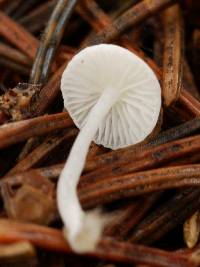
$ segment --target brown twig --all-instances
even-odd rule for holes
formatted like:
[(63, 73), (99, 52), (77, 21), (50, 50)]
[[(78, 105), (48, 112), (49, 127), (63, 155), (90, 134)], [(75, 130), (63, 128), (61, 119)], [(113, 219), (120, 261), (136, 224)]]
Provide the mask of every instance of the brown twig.
[(12, 18), (16, 20), (25, 14), (31, 9), (39, 2), (41, 1), (39, 0), (31, 0), (27, 1), (22, 1), (22, 3), (20, 3), (20, 8), (17, 9), (12, 16)]
[(85, 206), (89, 207), (99, 205), (106, 203), (112, 202), (119, 199), (141, 195), (148, 193), (162, 190), (172, 188), (188, 186), (199, 186), (200, 182), (200, 178), (199, 173), (200, 169), (200, 165), (188, 165), (175, 167), (161, 168), (153, 170), (122, 175), (109, 178), (106, 178), (106, 174), (104, 179), (93, 182), (87, 183), (83, 178), (83, 185), (80, 184), (80, 197), (81, 201)]
[(26, 171), (34, 166), (39, 163), (50, 154), (50, 152), (63, 143), (63, 142), (77, 134), (77, 130), (76, 129), (72, 129), (66, 132), (62, 133), (59, 134), (59, 135), (47, 137), (44, 141), (31, 152), (22, 160), (17, 163), (7, 174), (7, 175), (14, 174), (20, 172)]
[(162, 237), (172, 229), (178, 225), (184, 222), (186, 218), (190, 217), (199, 207), (200, 203), (200, 199), (199, 197), (200, 189), (198, 188), (194, 189), (186, 189), (178, 193), (173, 197), (165, 203), (161, 205), (142, 221), (134, 230), (132, 234), (131, 241), (135, 243), (151, 244)]
[(24, 26), (29, 32), (34, 33), (40, 31), (38, 30), (42, 30), (45, 25), (48, 18), (49, 18), (56, 3), (56, 1), (55, 0), (51, 0), (44, 3), (37, 7), (26, 15), (25, 15), (18, 20), (18, 22)]
[(59, 164), (55, 165), (42, 168), (34, 169), (32, 169), (28, 171), (23, 172), (5, 176), (1, 179), (0, 183), (0, 187), (5, 181), (8, 185), (13, 186), (14, 186), (25, 183), (26, 180), (30, 178), (28, 177), (40, 177), (42, 176), (52, 180), (52, 181), (58, 178), (63, 168), (64, 164)]
[(114, 219), (105, 229), (104, 234), (106, 235), (115, 237), (118, 240), (124, 240), (127, 238), (127, 234), (140, 222), (149, 210), (160, 197), (161, 193), (155, 193), (149, 195), (145, 197), (141, 197), (140, 199), (136, 200), (130, 200), (130, 204), (128, 201), (128, 205), (124, 206), (122, 206), (122, 208), (117, 210), (117, 214), (115, 216), (114, 214)]
[(183, 65), (183, 80), (184, 86), (191, 94), (192, 95), (197, 99), (200, 100), (200, 94), (195, 83), (194, 78), (189, 65), (186, 59), (185, 58)]
[(87, 161), (85, 169), (87, 171), (95, 170), (92, 172), (90, 172), (84, 176), (85, 181), (95, 180), (99, 180), (105, 177), (110, 177), (121, 174), (134, 172), (156, 167), (162, 164), (181, 157), (197, 152), (200, 148), (199, 144), (200, 136), (198, 135), (182, 139), (146, 149), (142, 148), (134, 151), (134, 149), (130, 149), (118, 151), (118, 153), (113, 153), (111, 152), (101, 156), (95, 158), (91, 161)]
[(10, 69), (16, 71), (18, 73), (28, 76), (30, 73), (30, 67), (25, 66), (19, 63), (14, 62), (10, 59), (9, 58), (1, 57), (0, 60), (0, 64), (1, 66), (8, 67), (8, 69)]
[(175, 127), (173, 127), (167, 130), (162, 132), (153, 140), (146, 144), (146, 147), (150, 146), (154, 146), (163, 144), (174, 140), (179, 139), (183, 137), (188, 136), (199, 130), (200, 124), (200, 120), (199, 118), (195, 118), (195, 119), (190, 120)]
[(189, 111), (194, 115), (199, 117), (200, 115), (200, 102), (196, 99), (190, 94), (186, 90), (182, 90), (182, 92), (179, 99), (180, 103)]
[(181, 10), (179, 5), (176, 4), (166, 9), (163, 13), (164, 19), (164, 45), (163, 68), (163, 90), (164, 102), (166, 106), (170, 106), (170, 105), (178, 100), (180, 95), (180, 91), (182, 79), (181, 74), (182, 76), (182, 56), (183, 48), (182, 50), (183, 42), (183, 38), (182, 33), (183, 29), (182, 24)]
[(32, 137), (30, 138), (29, 138), (25, 145), (23, 147), (21, 151), (18, 156), (16, 161), (18, 162), (25, 158), (39, 143), (39, 137)]
[(51, 115), (47, 115), (36, 118), (26, 120), (7, 124), (0, 127), (0, 147), (1, 149), (13, 144), (23, 141), (30, 137), (41, 135), (43, 135), (50, 132), (54, 130), (61, 129), (71, 126), (73, 123), (69, 116), (65, 112)]
[(21, 4), (22, 0), (14, 0), (16, 1), (10, 0), (12, 1), (8, 1), (10, 2), (6, 4), (8, 5), (4, 5), (3, 9), (6, 14), (10, 16), (12, 16), (12, 15), (17, 9), (20, 4)]
[(107, 16), (97, 4), (96, 2), (92, 0), (93, 1), (87, 0), (80, 2), (78, 6), (77, 4), (76, 10), (80, 16), (90, 24), (94, 30), (98, 32), (99, 31), (101, 30), (112, 23), (111, 19)]
[(0, 43), (0, 56), (4, 56), (4, 57), (8, 58), (13, 61), (27, 66), (31, 66), (31, 60), (26, 56), (22, 53), (15, 49), (9, 46), (2, 43)]
[(53, 101), (58, 94), (60, 90), (60, 84), (61, 76), (65, 68), (67, 63), (64, 63), (55, 73), (49, 80), (47, 84), (43, 87), (39, 93), (39, 94), (36, 101), (34, 102), (30, 108), (33, 115), (33, 116), (37, 116), (42, 115), (49, 106)]
[(53, 181), (53, 180), (57, 179), (61, 172), (64, 166), (64, 164), (59, 164), (55, 165), (42, 168), (35, 169), (31, 169), (28, 171), (26, 171), (10, 175), (5, 176), (1, 179), (0, 183), (0, 187), (5, 181), (8, 185), (13, 186), (14, 186), (25, 183), (26, 180), (30, 177), (35, 177), (39, 176), (40, 177), (42, 176), (47, 178)]
[(21, 26), (15, 22), (5, 14), (1, 11), (0, 12), (0, 34), (17, 47), (25, 54), (32, 59), (34, 59), (39, 44), (37, 40), (28, 32)]
[(117, 38), (129, 28), (134, 26), (141, 22), (146, 18), (154, 14), (154, 13), (172, 3), (172, 1), (168, 0), (153, 1), (151, 0), (144, 0), (139, 3), (135, 5), (134, 5), (126, 11), (119, 17), (108, 27), (100, 32), (94, 37), (92, 37), (89, 41), (88, 39), (85, 45), (85, 46), (97, 44), (110, 42)]
[(70, 17), (76, 4), (77, 0), (59, 0), (56, 6), (46, 27), (44, 35), (36, 56), (32, 69), (32, 71), (30, 79), (30, 83), (43, 83), (47, 80), (50, 69), (50, 66), (52, 62), (57, 48), (60, 42), (64, 32), (64, 28), (69, 20)]
[[(109, 260), (113, 262), (134, 264), (132, 263), (139, 263), (152, 264), (159, 267), (189, 267), (198, 266), (200, 260), (197, 253), (196, 254), (184, 255), (181, 253), (175, 253), (163, 251), (158, 249), (145, 247), (140, 245), (135, 245), (125, 242), (118, 242), (110, 238), (103, 238), (99, 243), (95, 251), (86, 255), (90, 256), (89, 255), (100, 259)], [(65, 240), (62, 234), (59, 230), (32, 224), (25, 224), (17, 222), (13, 222), (9, 220), (0, 219), (0, 243), (9, 243), (18, 241), (25, 240), (30, 242), (37, 247), (52, 251), (57, 251), (65, 253), (72, 254), (72, 252)]]

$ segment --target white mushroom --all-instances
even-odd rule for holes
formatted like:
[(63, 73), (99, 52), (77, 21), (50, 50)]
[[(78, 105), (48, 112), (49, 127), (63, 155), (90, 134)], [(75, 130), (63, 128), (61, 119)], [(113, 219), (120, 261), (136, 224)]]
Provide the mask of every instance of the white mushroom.
[(57, 191), (58, 208), (65, 227), (65, 234), (70, 245), (76, 252), (85, 252), (93, 250), (100, 237), (104, 221), (104, 216), (95, 211), (85, 212), (82, 209), (77, 196), (77, 185), (84, 166), (89, 147), (92, 140), (99, 144), (112, 149), (116, 149), (135, 144), (142, 141), (151, 133), (157, 122), (159, 116), (161, 104), (161, 92), (159, 83), (155, 75), (149, 66), (137, 56), (128, 50), (118, 46), (109, 44), (102, 44), (86, 48), (73, 57), (62, 75), (61, 88), (65, 106), (75, 123), (81, 130), (74, 143), (67, 161), (59, 179)]

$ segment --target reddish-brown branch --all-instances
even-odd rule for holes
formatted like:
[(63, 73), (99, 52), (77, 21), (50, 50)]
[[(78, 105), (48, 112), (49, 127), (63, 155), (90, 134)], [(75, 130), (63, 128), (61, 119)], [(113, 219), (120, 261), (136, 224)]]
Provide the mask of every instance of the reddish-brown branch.
[(31, 62), (30, 58), (29, 58), (17, 50), (9, 46), (2, 43), (0, 43), (0, 56), (3, 56), (13, 61), (30, 67), (32, 62)]
[(129, 28), (134, 26), (141, 22), (146, 18), (152, 15), (159, 10), (172, 3), (172, 1), (170, 0), (162, 0), (158, 1), (148, 0), (144, 0), (139, 3), (135, 5), (134, 5), (125, 12), (119, 17), (108, 27), (101, 31), (94, 37), (92, 36), (90, 40), (87, 40), (87, 43), (84, 45), (92, 45), (100, 43), (105, 43), (110, 42), (117, 38), (118, 37)]
[(164, 11), (164, 45), (163, 68), (163, 81), (162, 81), (164, 101), (165, 105), (168, 106), (175, 102), (179, 99), (180, 91), (182, 80), (182, 68), (183, 36), (182, 32), (183, 30), (182, 23), (181, 10), (179, 5), (175, 4)]
[(90, 207), (107, 203), (120, 199), (141, 195), (148, 193), (162, 190), (172, 188), (188, 186), (200, 186), (200, 165), (188, 165), (175, 167), (161, 168), (153, 170), (122, 175), (109, 178), (107, 178), (105, 173), (105, 178), (94, 183), (94, 182), (86, 184), (85, 178), (83, 180), (83, 185), (80, 184), (80, 197), (82, 204), (86, 207)]
[(196, 98), (196, 99), (200, 100), (200, 95), (197, 87), (195, 83), (193, 74), (187, 61), (185, 57), (183, 65), (183, 80), (184, 86), (188, 92)]
[(122, 206), (122, 208), (117, 210), (117, 214), (114, 216), (114, 220), (107, 227), (104, 232), (105, 235), (112, 236), (116, 238), (118, 240), (125, 240), (127, 237), (127, 235), (141, 220), (153, 205), (160, 197), (161, 193), (154, 193), (144, 197), (139, 198), (141, 199), (135, 200), (130, 200), (126, 206)]
[(200, 192), (200, 188), (187, 188), (187, 189), (180, 191), (173, 197), (160, 205), (154, 210), (140, 223), (137, 226), (134, 230), (130, 239), (132, 242), (136, 243), (151, 244), (162, 237), (171, 230), (177, 226), (184, 223), (184, 221), (192, 215), (195, 211), (199, 209), (200, 205), (200, 198), (199, 196)]
[(95, 1), (91, 0), (85, 0), (81, 2), (77, 5), (76, 10), (82, 18), (88, 22), (97, 32), (108, 26), (112, 23), (111, 19), (109, 18), (97, 4)]
[(62, 129), (73, 125), (73, 122), (66, 112), (62, 112), (64, 113), (60, 113), (51, 115), (47, 115), (36, 118), (21, 121), (7, 124), (0, 127), (0, 149), (4, 148), (8, 146), (19, 142), (24, 141), (29, 138), (35, 136), (43, 135), (47, 133), (54, 131), (52, 130)]
[(22, 160), (17, 163), (7, 174), (8, 175), (26, 171), (42, 161), (48, 155), (57, 147), (62, 144), (62, 143), (68, 139), (69, 139), (77, 134), (77, 130), (75, 129), (71, 129), (66, 132), (55, 135), (57, 136), (52, 136), (48, 137), (38, 146), (31, 152)]
[(136, 149), (134, 147), (127, 149), (120, 150), (115, 153), (110, 152), (103, 155), (98, 156), (87, 162), (85, 167), (87, 171), (92, 171), (85, 175), (84, 176), (85, 181), (94, 180), (99, 180), (104, 177), (109, 177), (126, 173), (134, 172), (150, 168), (154, 168), (162, 164), (170, 161), (184, 156), (193, 154), (200, 150), (200, 145), (199, 141), (200, 139), (200, 135), (185, 138), (175, 141), (170, 142), (153, 147), (147, 148), (145, 150), (145, 147)]
[(179, 102), (192, 114), (196, 116), (200, 117), (200, 102), (195, 98), (188, 92), (187, 91), (182, 89), (182, 91), (180, 95)]
[(21, 26), (15, 22), (9, 17), (4, 13), (0, 10), (0, 34), (17, 47), (29, 57), (32, 59), (34, 59), (39, 44), (38, 40), (34, 37)]
[(59, 176), (64, 166), (64, 164), (59, 164), (55, 165), (42, 168), (34, 169), (29, 170), (29, 171), (8, 175), (4, 177), (0, 180), (0, 186), (5, 182), (11, 186), (16, 186), (16, 185), (25, 183), (26, 179), (27, 179), (30, 177), (44, 176), (45, 177), (53, 180)]
[[(182, 253), (178, 253), (168, 252), (153, 248), (150, 248), (138, 245), (134, 245), (126, 242), (118, 242), (113, 239), (109, 238), (103, 238), (99, 243), (95, 251), (87, 254), (88, 256), (92, 256), (97, 258), (111, 261), (120, 263), (127, 263), (131, 264), (136, 263), (140, 263), (149, 264), (162, 267), (191, 267), (198, 266), (200, 259), (196, 253), (196, 257), (193, 257), (193, 254), (189, 255), (183, 255)], [(10, 243), (19, 241), (23, 240), (31, 242), (34, 245), (40, 248), (52, 251), (56, 251), (71, 254), (73, 253), (69, 247), (63, 236), (61, 231), (54, 229), (37, 225), (31, 224), (25, 224), (8, 220), (0, 219), (0, 243)]]
[(36, 101), (32, 104), (31, 109), (32, 114), (35, 116), (37, 116), (42, 115), (47, 108), (53, 101), (58, 94), (60, 90), (60, 82), (62, 74), (65, 68), (67, 63), (64, 63), (54, 74), (49, 80), (47, 84), (42, 88), (38, 96)]

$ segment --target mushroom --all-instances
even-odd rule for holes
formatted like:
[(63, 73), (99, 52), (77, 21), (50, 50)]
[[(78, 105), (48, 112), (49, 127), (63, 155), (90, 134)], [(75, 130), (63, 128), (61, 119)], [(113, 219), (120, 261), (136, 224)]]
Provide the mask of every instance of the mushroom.
[(96, 211), (84, 212), (79, 202), (77, 194), (77, 185), (84, 166), (88, 150), (92, 140), (108, 148), (115, 149), (123, 148), (143, 141), (153, 130), (157, 122), (159, 116), (161, 105), (161, 91), (159, 83), (155, 75), (149, 66), (140, 58), (128, 50), (119, 46), (110, 44), (101, 44), (85, 48), (73, 57), (66, 68), (62, 76), (61, 83), (61, 89), (65, 106), (77, 127), (81, 129), (74, 143), (66, 163), (58, 181), (57, 192), (57, 196), (58, 208), (65, 227), (65, 235), (72, 249), (77, 252), (87, 252), (94, 249), (101, 235), (102, 229), (105, 224), (105, 216)]

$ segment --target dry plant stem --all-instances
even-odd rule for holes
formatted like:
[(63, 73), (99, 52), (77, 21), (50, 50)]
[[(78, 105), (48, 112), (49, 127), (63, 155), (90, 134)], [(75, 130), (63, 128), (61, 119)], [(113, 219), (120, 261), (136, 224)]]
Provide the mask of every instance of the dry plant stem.
[(85, 46), (97, 44), (102, 43), (110, 42), (117, 38), (118, 37), (125, 31), (129, 28), (134, 26), (142, 21), (146, 18), (152, 15), (163, 8), (172, 3), (172, 1), (170, 0), (162, 0), (158, 1), (148, 0), (144, 0), (139, 3), (133, 6), (125, 12), (118, 18), (114, 21), (112, 25), (101, 31), (94, 37), (91, 38), (91, 40), (87, 40), (87, 42)]
[(22, 53), (18, 51), (18, 50), (11, 47), (2, 43), (0, 43), (0, 56), (6, 57), (7, 58), (13, 61), (27, 66), (31, 66), (32, 63), (31, 62), (30, 58), (29, 58)]
[(121, 3), (120, 4), (118, 9), (114, 11), (111, 11), (110, 16), (115, 19), (116, 18), (126, 11), (128, 9), (133, 5), (137, 3), (139, 1), (137, 0), (129, 0), (125, 1)]
[(109, 203), (119, 199), (141, 195), (166, 189), (181, 187), (192, 186), (200, 186), (200, 177), (199, 173), (200, 169), (200, 165), (196, 164), (197, 165), (188, 165), (175, 167), (161, 168), (153, 170), (141, 172), (127, 174), (103, 179), (96, 182), (88, 183), (85, 181), (84, 186), (81, 186), (79, 191), (80, 195), (81, 203), (86, 207), (92, 207), (97, 205), (101, 205), (105, 203)]
[[(141, 22), (141, 17), (144, 16), (143, 20), (144, 19), (150, 15), (152, 10), (154, 9), (157, 4), (152, 2), (151, 0), (148, 4), (147, 1), (143, 1), (137, 5), (135, 5), (132, 1), (132, 7), (131, 7), (112, 23), (110, 17), (105, 14), (103, 10), (98, 7), (96, 3), (89, 5), (88, 3), (87, 8), (88, 10), (95, 18), (96, 23), (94, 24), (93, 20), (86, 15), (87, 14), (82, 13), (83, 18), (87, 20), (90, 24), (98, 33), (97, 35), (93, 34), (89, 35), (86, 39), (83, 45), (87, 46), (88, 45), (109, 42), (113, 40), (111, 39), (115, 39), (120, 36), (123, 32), (127, 30), (130, 26), (128, 22), (132, 22), (131, 26), (134, 26)], [(123, 24), (123, 31), (121, 28), (121, 24)], [(129, 41), (129, 46), (132, 47), (132, 46)], [(112, 36), (112, 34), (116, 34), (116, 36)], [(102, 21), (103, 19), (104, 23), (102, 25)], [(102, 28), (99, 28), (101, 24)], [(162, 5), (164, 3), (161, 3), (161, 7)], [(148, 11), (149, 6), (150, 8)]]
[(20, 8), (17, 9), (14, 13), (12, 17), (16, 20), (25, 14), (30, 10), (34, 8), (34, 4), (35, 5), (39, 2), (41, 1), (37, 0), (30, 0), (28, 1), (22, 1), (22, 5), (21, 3)]
[(179, 106), (177, 105), (172, 105), (170, 108), (170, 110), (168, 108), (167, 112), (169, 115), (170, 117), (170, 111), (173, 114), (173, 113), (177, 115), (174, 118), (175, 122), (176, 120), (179, 121), (177, 120), (181, 121), (180, 120), (183, 122), (186, 122), (192, 119), (194, 116), (190, 114), (187, 110), (183, 109), (183, 108), (180, 104)]
[(182, 20), (180, 6), (176, 4), (166, 9), (163, 13), (164, 19), (164, 45), (163, 68), (163, 84), (162, 82), (163, 87), (164, 103), (166, 106), (170, 106), (170, 105), (178, 100), (180, 94), (181, 82), (182, 76), (181, 78), (182, 66), (182, 56), (183, 48), (182, 50), (183, 42), (183, 38), (182, 33), (183, 29), (182, 24)]
[[(108, 153), (100, 157), (94, 158), (90, 165), (90, 171), (92, 166), (93, 171), (83, 176), (86, 184), (90, 181), (98, 181), (104, 178), (113, 177), (117, 175), (121, 175), (126, 173), (130, 173), (156, 167), (162, 164), (173, 160), (200, 151), (200, 136), (198, 135), (174, 141), (154, 147), (146, 149), (135, 150), (135, 152), (130, 150), (129, 151), (123, 150), (124, 153), (114, 154)], [(93, 168), (95, 164), (96, 165), (98, 159), (100, 163), (95, 171)], [(99, 165), (103, 163), (104, 166), (100, 167)], [(111, 156), (111, 159), (108, 157)]]
[(150, 23), (150, 24), (153, 28), (153, 32), (155, 40), (154, 39), (153, 50), (153, 57), (157, 65), (161, 67), (162, 66), (163, 56), (163, 32), (161, 20), (161, 17), (160, 17), (156, 16), (158, 17), (153, 17)]
[(17, 158), (17, 162), (18, 162), (26, 157), (31, 150), (32, 150), (38, 145), (39, 139), (38, 137), (32, 137), (28, 139), (28, 140), (22, 149), (20, 153)]
[(145, 145), (146, 147), (160, 145), (174, 140), (179, 139), (188, 135), (190, 135), (196, 131), (200, 129), (200, 118), (195, 118), (193, 119), (188, 121), (175, 127), (171, 128), (170, 129), (160, 133), (156, 138)]
[(200, 224), (199, 226), (200, 220), (200, 215), (199, 211), (196, 211), (191, 217), (186, 220), (183, 226), (183, 228), (184, 240), (188, 248), (193, 248), (197, 243), (199, 238), (200, 228)]
[(190, 93), (192, 95), (197, 99), (200, 100), (200, 94), (195, 83), (193, 75), (186, 59), (184, 59), (183, 68), (183, 80), (184, 86)]
[(40, 91), (36, 101), (34, 102), (30, 108), (31, 108), (31, 112), (33, 116), (37, 116), (42, 115), (49, 106), (53, 101), (58, 94), (60, 90), (60, 82), (62, 74), (66, 66), (67, 62), (66, 62), (59, 68), (48, 82)]
[(14, 174), (5, 176), (0, 180), (0, 186), (4, 183), (6, 182), (8, 185), (13, 186), (14, 186), (25, 183), (27, 177), (32, 177), (43, 176), (53, 181), (53, 180), (57, 180), (58, 176), (59, 176), (64, 164), (58, 164), (56, 165), (50, 166), (42, 168), (35, 169), (31, 169), (31, 170)]
[(26, 139), (34, 136), (43, 135), (46, 133), (52, 132), (53, 130), (62, 129), (71, 126), (73, 123), (71, 119), (67, 114), (68, 113), (63, 112), (63, 113), (42, 116), (37, 118), (29, 119), (22, 121), (7, 124), (0, 127), (0, 147), (1, 149), (13, 144), (26, 140)]
[(188, 188), (178, 193), (173, 197), (165, 203), (163, 204), (146, 217), (134, 230), (130, 239), (132, 242), (136, 243), (151, 244), (158, 240), (162, 237), (167, 233), (178, 225), (181, 224), (189, 217), (199, 208), (200, 204), (200, 197), (199, 199), (200, 189), (198, 188), (194, 189)]
[(180, 96), (179, 101), (185, 108), (188, 108), (186, 109), (192, 113), (190, 114), (192, 114), (199, 117), (200, 115), (200, 102), (196, 99), (188, 92), (186, 90), (182, 90), (182, 92)]
[(200, 31), (197, 27), (197, 30), (196, 28), (193, 34), (193, 38), (194, 46), (196, 49), (199, 49), (200, 45)]
[[(92, 1), (85, 0), (81, 6), (81, 4), (77, 6), (77, 11), (81, 16), (82, 18), (86, 20), (97, 33), (106, 28), (107, 27), (111, 27), (112, 25), (112, 21), (110, 17), (103, 11), (95, 1), (91, 0)], [(122, 5), (122, 9), (123, 8), (127, 5), (127, 7), (131, 7), (129, 6), (133, 5), (133, 1), (129, 2), (128, 0), (123, 7)], [(127, 48), (131, 47), (130, 40), (128, 41), (129, 47), (127, 47)], [(136, 38), (138, 37), (138, 33), (134, 34), (137, 36)], [(113, 15), (110, 16), (113, 18)], [(132, 40), (131, 40), (132, 43), (134, 41)], [(135, 33), (136, 29), (134, 32)], [(135, 44), (135, 39), (134, 42)]]
[(29, 32), (34, 33), (38, 31), (43, 29), (43, 28), (46, 23), (48, 17), (49, 18), (56, 3), (57, 2), (53, 0), (49, 0), (51, 1), (48, 1), (35, 8), (34, 10), (30, 12), (26, 15), (18, 20), (18, 22), (24, 26)]
[(186, 156), (186, 157), (181, 158), (176, 160), (176, 162), (173, 162), (173, 161), (167, 164), (167, 166), (177, 166), (189, 164), (199, 163), (200, 161), (200, 153), (194, 153), (196, 154)]
[(6, 5), (5, 5), (3, 10), (7, 15), (12, 16), (12, 15), (16, 10), (20, 4), (21, 4), (22, 0), (15, 0), (13, 1), (11, 0), (10, 3), (9, 3)]
[(51, 136), (46, 138), (44, 142), (43, 142), (31, 152), (22, 160), (15, 165), (7, 174), (8, 175), (9, 175), (21, 172), (26, 171), (31, 168), (40, 163), (45, 158), (57, 147), (63, 143), (63, 142), (77, 134), (77, 130), (75, 129), (70, 129), (72, 130), (63, 133), (56, 136)]
[[(99, 243), (95, 251), (86, 255), (90, 256), (95, 257), (100, 259), (107, 260), (118, 263), (126, 263), (130, 264), (139, 263), (148, 264), (160, 267), (192, 267), (198, 266), (200, 260), (197, 253), (193, 254), (186, 255), (179, 253), (168, 252), (158, 249), (145, 247), (145, 246), (131, 244), (126, 242), (119, 242), (113, 239), (109, 238), (103, 238)], [(47, 227), (31, 224), (25, 224), (4, 219), (0, 219), (0, 243), (10, 243), (18, 241), (25, 240), (30, 242), (34, 245), (38, 247), (46, 250), (55, 251), (72, 254), (73, 253), (66, 242), (61, 232), (61, 231)]]
[(0, 247), (0, 262), (5, 264), (7, 262), (11, 262), (29, 258), (33, 258), (36, 256), (36, 252), (33, 246), (29, 242), (25, 241), (22, 241), (20, 242), (8, 244), (1, 244)]
[[(134, 213), (128, 213), (126, 218), (125, 219), (119, 227), (119, 236), (122, 240), (127, 239), (127, 237), (130, 231), (143, 219), (146, 214), (151, 208), (158, 200), (160, 197), (162, 193), (160, 192), (156, 192), (152, 194), (151, 194), (144, 198), (143, 202), (139, 204), (138, 202), (138, 206), (135, 210)], [(116, 235), (118, 236), (118, 231), (117, 229)]]
[(133, 146), (128, 148), (110, 152), (103, 155), (100, 155), (93, 160), (88, 160), (86, 163), (85, 169), (86, 171), (90, 171), (94, 170), (98, 168), (104, 167), (109, 164), (111, 164), (116, 160), (123, 160), (126, 154), (132, 154), (131, 156), (132, 158), (136, 151), (137, 154), (139, 149), (143, 150), (148, 147), (151, 147), (161, 145), (166, 143), (183, 137), (191, 134), (198, 130), (200, 127), (200, 121), (199, 117), (189, 121), (178, 126), (161, 133), (154, 139), (142, 147), (136, 148)]
[(104, 230), (103, 233), (106, 236), (112, 236), (119, 240), (120, 238), (121, 240), (121, 236), (122, 235), (118, 236), (120, 227), (121, 225), (123, 228), (123, 224), (125, 220), (137, 210), (137, 209), (141, 204), (141, 203), (144, 199), (142, 198), (140, 199), (136, 199), (123, 205), (115, 211), (114, 212), (114, 217), (112, 221), (107, 225), (106, 225)]
[(29, 57), (29, 58), (34, 59), (39, 44), (37, 40), (28, 32), (21, 26), (15, 22), (5, 14), (1, 11), (0, 12), (0, 35), (7, 39), (10, 42), (17, 47)]
[(142, 198), (138, 200), (136, 200), (128, 204), (124, 209), (124, 207), (116, 212), (120, 212), (119, 213), (111, 224), (108, 225), (104, 232), (104, 234), (108, 236), (112, 236), (119, 240), (124, 240), (127, 236), (127, 235), (130, 231), (132, 229), (138, 224), (145, 215), (147, 212), (160, 197), (161, 193), (154, 193)]
[(27, 68), (27, 66), (22, 65), (18, 63), (14, 62), (10, 59), (8, 58), (0, 57), (0, 65), (7, 67), (12, 70), (16, 71), (16, 72), (21, 74), (24, 75), (29, 76), (30, 72), (30, 67)]
[(64, 29), (71, 15), (76, 4), (77, 0), (59, 0), (56, 6), (46, 27), (43, 39), (37, 52), (32, 71), (30, 79), (30, 83), (43, 83), (47, 80), (49, 73), (51, 64), (54, 58), (55, 53), (58, 46), (64, 33)]
[(77, 5), (76, 10), (82, 18), (88, 22), (92, 27), (97, 32), (110, 25), (112, 22), (108, 16), (104, 13), (95, 1), (91, 0), (85, 0), (81, 2)]

